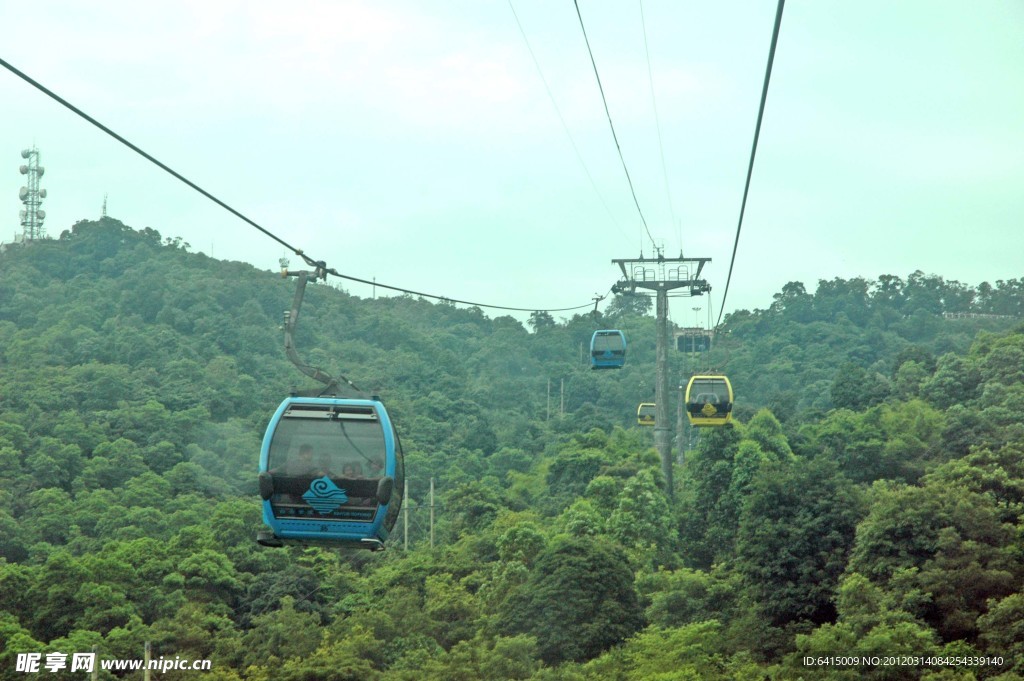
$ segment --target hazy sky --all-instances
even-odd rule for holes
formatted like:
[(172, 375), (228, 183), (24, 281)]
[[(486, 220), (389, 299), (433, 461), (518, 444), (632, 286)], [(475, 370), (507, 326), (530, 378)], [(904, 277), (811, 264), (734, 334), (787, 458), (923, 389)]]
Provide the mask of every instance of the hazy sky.
[[(529, 309), (583, 305), (619, 278), (611, 260), (652, 254), (614, 145), (572, 0), (502, 0), (354, 2), (339, 0), (280, 2), (207, 0), (77, 2), (0, 3), (0, 56), (281, 237), (346, 274), (454, 298)], [(1024, 5), (1017, 0), (790, 1), (786, 5), (755, 169), (726, 310), (767, 307), (786, 281), (800, 280), (813, 290), (818, 279), (924, 272), (972, 284), (1024, 277)], [(579, 0), (624, 157), (648, 226), (667, 254), (713, 258), (706, 270), (716, 315), (724, 292), (776, 6), (772, 0), (729, 2)], [(12, 241), (18, 225), (21, 150), (34, 144), (41, 150), (47, 233), (54, 237), (80, 219), (99, 217), (105, 193), (110, 215), (137, 229), (149, 226), (211, 255), (275, 270), (283, 248), (9, 73), (0, 69), (0, 229), (0, 241)], [(707, 299), (673, 300), (673, 319), (689, 323)], [(355, 295), (370, 296), (367, 286), (344, 284)]]

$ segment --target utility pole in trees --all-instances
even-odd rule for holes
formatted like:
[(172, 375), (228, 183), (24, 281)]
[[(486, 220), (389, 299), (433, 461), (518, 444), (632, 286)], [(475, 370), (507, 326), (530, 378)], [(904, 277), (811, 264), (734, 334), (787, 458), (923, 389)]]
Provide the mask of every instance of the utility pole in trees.
[(685, 462), (686, 440), (684, 434), (684, 385), (679, 385), (678, 390), (676, 432), (676, 445), (678, 449), (677, 461), (682, 466)]
[(710, 291), (710, 285), (699, 277), (705, 263), (710, 262), (711, 258), (665, 258), (659, 248), (656, 258), (646, 259), (642, 256), (638, 259), (613, 259), (613, 263), (618, 264), (622, 273), (622, 279), (611, 288), (614, 293), (635, 293), (637, 288), (652, 290), (656, 295), (656, 333), (655, 424), (654, 431), (655, 447), (659, 454), (666, 483), (666, 491), (671, 502), (673, 495), (673, 486), (671, 434), (669, 415), (669, 379), (667, 361), (668, 332), (668, 291), (677, 289), (682, 295), (697, 296)]
[(547, 383), (547, 404), (546, 421), (550, 421), (551, 405), (551, 380), (552, 379), (548, 378)]

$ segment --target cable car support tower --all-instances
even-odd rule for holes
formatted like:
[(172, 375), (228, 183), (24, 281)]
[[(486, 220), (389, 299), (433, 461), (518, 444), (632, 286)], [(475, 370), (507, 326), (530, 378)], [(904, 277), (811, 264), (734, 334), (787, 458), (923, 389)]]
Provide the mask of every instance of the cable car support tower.
[(612, 287), (612, 292), (634, 294), (638, 288), (654, 291), (656, 299), (656, 340), (655, 419), (654, 433), (655, 447), (659, 454), (669, 499), (673, 498), (672, 450), (671, 446), (672, 432), (669, 417), (668, 328), (668, 292), (673, 290), (685, 296), (699, 296), (712, 290), (706, 280), (700, 278), (704, 266), (711, 258), (666, 258), (658, 248), (656, 258), (645, 259), (641, 253), (640, 259), (612, 259), (620, 268), (623, 278)]

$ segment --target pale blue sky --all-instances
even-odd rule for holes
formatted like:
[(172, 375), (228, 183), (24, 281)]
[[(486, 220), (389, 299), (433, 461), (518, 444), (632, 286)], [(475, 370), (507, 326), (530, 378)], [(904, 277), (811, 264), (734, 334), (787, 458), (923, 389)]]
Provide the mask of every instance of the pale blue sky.
[[(584, 304), (619, 277), (610, 260), (651, 252), (617, 156), (571, 0), (512, 2), (578, 151), (580, 162), (539, 75), (506, 0), (433, 3), (188, 1), (71, 3), (43, 0), (0, 5), (0, 56), (282, 237), (344, 273), (450, 297), (516, 307), (553, 308)], [(916, 269), (972, 284), (1024, 276), (1024, 7), (1016, 1), (790, 2), (786, 7), (754, 176), (727, 308), (765, 308), (786, 281), (801, 280), (812, 290), (820, 278), (909, 274)], [(647, 223), (669, 253), (706, 257), (716, 313), (725, 285), (776, 3), (646, 0), (643, 7), (662, 142), (659, 149), (639, 2), (580, 1), (617, 132)], [(0, 236), (6, 242), (18, 231), (20, 150), (35, 143), (42, 152), (48, 233), (55, 236), (81, 218), (97, 218), (106, 192), (110, 215), (137, 229), (148, 226), (190, 242), (195, 250), (273, 270), (282, 248), (3, 70), (0, 80)], [(695, 301), (674, 301), (675, 319), (689, 323)], [(369, 296), (368, 287), (345, 284), (354, 294)]]

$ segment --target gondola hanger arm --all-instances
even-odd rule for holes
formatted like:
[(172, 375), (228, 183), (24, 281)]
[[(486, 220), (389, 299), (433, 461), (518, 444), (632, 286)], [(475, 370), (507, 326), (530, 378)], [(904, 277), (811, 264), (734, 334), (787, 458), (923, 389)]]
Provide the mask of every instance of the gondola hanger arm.
[(307, 364), (299, 357), (294, 340), (294, 331), (298, 321), (307, 281), (311, 273), (307, 271), (290, 272), (286, 268), (281, 274), (286, 277), (293, 276), (297, 278), (296, 289), (291, 309), (285, 312), (284, 326), (285, 336), (285, 349), (287, 357), (302, 373), (328, 386), (336, 383), (335, 379), (318, 368)]

